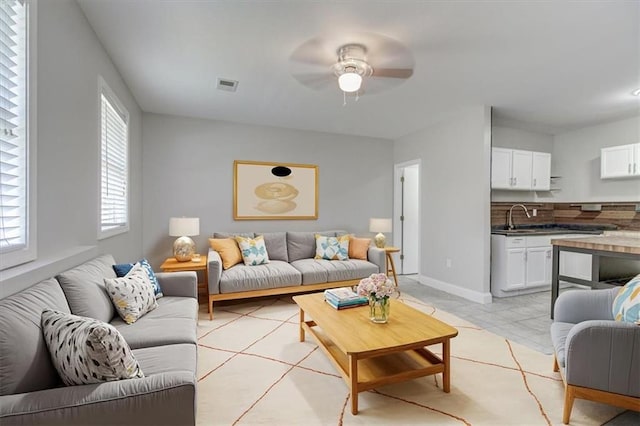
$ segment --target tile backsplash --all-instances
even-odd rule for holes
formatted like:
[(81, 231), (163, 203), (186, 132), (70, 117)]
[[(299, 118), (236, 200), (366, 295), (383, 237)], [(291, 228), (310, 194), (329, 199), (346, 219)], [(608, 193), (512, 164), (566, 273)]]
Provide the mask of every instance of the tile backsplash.
[[(601, 211), (583, 211), (581, 203), (546, 203), (522, 202), (531, 213), (531, 209), (537, 209), (537, 216), (527, 218), (523, 209), (517, 207), (513, 209), (513, 221), (515, 225), (526, 225), (555, 223), (572, 224), (612, 224), (618, 226), (618, 229), (640, 231), (640, 212), (636, 211), (637, 206), (639, 202), (622, 202), (618, 203), (606, 202), (599, 203), (595, 202), (587, 203), (590, 205), (601, 204)], [(507, 224), (507, 214), (511, 206), (519, 203), (515, 202), (491, 202), (491, 226), (501, 226)]]

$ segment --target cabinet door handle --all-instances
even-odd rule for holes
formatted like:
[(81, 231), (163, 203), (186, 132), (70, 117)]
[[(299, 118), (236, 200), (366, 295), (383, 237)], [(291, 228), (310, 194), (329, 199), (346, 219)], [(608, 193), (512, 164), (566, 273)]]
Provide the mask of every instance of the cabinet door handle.
[(535, 177), (533, 180), (533, 186), (536, 187), (537, 185), (537, 180)]
[(513, 179), (514, 181), (514, 185), (513, 183), (514, 186), (517, 185), (517, 177), (514, 177)]
[(628, 174), (631, 174), (631, 163), (629, 163), (628, 166)]

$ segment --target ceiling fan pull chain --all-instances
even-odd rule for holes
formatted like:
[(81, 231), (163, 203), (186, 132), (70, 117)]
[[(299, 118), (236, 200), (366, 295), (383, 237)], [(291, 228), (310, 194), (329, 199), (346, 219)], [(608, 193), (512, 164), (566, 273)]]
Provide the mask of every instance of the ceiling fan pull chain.
[(356, 96), (355, 101), (357, 102), (359, 99), (359, 92), (360, 91), (356, 92)]
[(347, 106), (346, 105), (346, 92), (343, 91), (343, 107)]

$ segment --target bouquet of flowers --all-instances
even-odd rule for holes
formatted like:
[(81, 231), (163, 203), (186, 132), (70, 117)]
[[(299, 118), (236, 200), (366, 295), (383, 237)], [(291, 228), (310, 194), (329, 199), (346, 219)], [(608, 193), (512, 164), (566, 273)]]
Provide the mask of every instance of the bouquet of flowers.
[(366, 278), (362, 279), (359, 283), (356, 291), (358, 295), (364, 296), (378, 300), (387, 299), (396, 292), (395, 284), (383, 273), (375, 273)]

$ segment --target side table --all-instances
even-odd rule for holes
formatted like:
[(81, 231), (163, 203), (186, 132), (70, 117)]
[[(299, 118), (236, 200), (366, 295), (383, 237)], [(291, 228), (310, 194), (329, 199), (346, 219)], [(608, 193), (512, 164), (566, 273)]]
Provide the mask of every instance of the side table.
[[(203, 271), (203, 276), (204, 282), (198, 282), (198, 292), (203, 291), (206, 295), (208, 292), (208, 280), (207, 259), (207, 255), (199, 255), (199, 256), (190, 261), (180, 262), (173, 257), (167, 258), (160, 267), (163, 273), (164, 272), (193, 271), (197, 272), (199, 271)], [(209, 313), (211, 317), (211, 306), (209, 306)]]
[(400, 248), (395, 247), (391, 246), (384, 247), (386, 255), (386, 271), (387, 277), (391, 271), (396, 287), (398, 287), (398, 281), (395, 268), (394, 261), (392, 255), (394, 253), (400, 252)]

